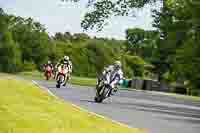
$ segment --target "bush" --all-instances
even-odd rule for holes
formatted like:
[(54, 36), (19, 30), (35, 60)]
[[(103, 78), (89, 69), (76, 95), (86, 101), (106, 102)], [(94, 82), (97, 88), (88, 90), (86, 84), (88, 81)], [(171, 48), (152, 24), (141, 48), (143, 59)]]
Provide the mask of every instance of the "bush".
[(134, 73), (134, 76), (139, 77), (143, 77), (145, 73), (146, 72), (145, 67), (148, 66), (148, 63), (143, 60), (143, 59), (138, 56), (125, 55), (122, 57), (124, 60), (124, 64), (123, 64), (126, 69), (125, 68), (125, 73), (129, 75), (127, 76), (133, 76)]
[(21, 63), (21, 52), (17, 45), (13, 40), (12, 35), (10, 32), (7, 32), (3, 34), (2, 41), (0, 43), (0, 71), (7, 72), (14, 72), (19, 71)]
[(173, 93), (181, 94), (186, 95), (187, 93), (187, 89), (183, 87), (177, 86), (178, 87), (174, 87), (172, 90)]
[(25, 71), (31, 71), (36, 70), (36, 65), (32, 62), (25, 61), (22, 68), (24, 72)]
[(200, 90), (196, 89), (192, 89), (191, 91), (191, 95), (194, 96), (200, 96)]

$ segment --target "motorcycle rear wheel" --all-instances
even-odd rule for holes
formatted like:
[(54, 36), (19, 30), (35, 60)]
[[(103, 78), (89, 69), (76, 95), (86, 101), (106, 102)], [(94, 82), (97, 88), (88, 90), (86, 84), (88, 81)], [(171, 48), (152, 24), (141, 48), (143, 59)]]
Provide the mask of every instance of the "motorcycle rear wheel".
[(59, 83), (55, 86), (58, 88), (60, 88), (60, 84)]
[(50, 76), (50, 74), (48, 72), (46, 75), (46, 80), (49, 80)]

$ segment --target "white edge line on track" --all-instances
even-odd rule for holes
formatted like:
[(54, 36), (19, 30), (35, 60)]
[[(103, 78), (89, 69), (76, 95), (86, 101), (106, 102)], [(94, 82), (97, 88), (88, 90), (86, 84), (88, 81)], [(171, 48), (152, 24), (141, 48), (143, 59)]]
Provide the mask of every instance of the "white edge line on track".
[[(78, 109), (88, 113), (96, 116), (103, 119), (112, 121), (112, 122), (117, 124), (123, 127), (124, 127), (128, 128), (133, 129), (133, 127), (131, 127), (127, 125), (122, 123), (115, 120), (113, 120), (109, 118), (99, 114), (92, 112), (81, 107), (70, 102), (70, 103), (73, 107), (78, 108)], [(36, 81), (32, 80), (33, 84), (34, 84), (40, 88), (42, 88), (46, 90), (50, 95), (59, 99), (61, 98), (59, 98), (55, 95), (47, 88), (38, 84)], [(149, 132), (144, 129), (142, 129), (140, 130), (145, 130), (143, 131)], [(134, 129), (138, 129), (140, 128), (134, 128)]]
[(47, 88), (38, 84), (36, 81), (32, 80), (32, 83), (39, 87), (39, 88), (43, 88), (45, 90), (52, 96), (57, 98), (57, 96), (55, 95)]

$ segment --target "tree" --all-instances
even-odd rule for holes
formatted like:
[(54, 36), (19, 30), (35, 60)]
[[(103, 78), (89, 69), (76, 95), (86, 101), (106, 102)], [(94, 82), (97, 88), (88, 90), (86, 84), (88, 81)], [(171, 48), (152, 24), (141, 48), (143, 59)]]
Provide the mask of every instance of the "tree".
[(57, 32), (54, 37), (55, 40), (59, 41), (68, 42), (72, 39), (71, 35), (67, 33), (67, 32), (63, 34), (64, 33)]
[(194, 40), (192, 38), (187, 40), (181, 48), (177, 49), (177, 54), (173, 56), (174, 58), (173, 69), (174, 69), (173, 73), (176, 79), (178, 79), (181, 77), (185, 81), (189, 81), (189, 87), (196, 89), (199, 89), (200, 87), (200, 82), (199, 84), (200, 76), (199, 77), (200, 69), (200, 56), (199, 52), (200, 48), (200, 42), (198, 39), (194, 44)]
[[(134, 9), (139, 9), (143, 7), (145, 6), (143, 5), (155, 3), (157, 1), (163, 1), (161, 0), (114, 0), (116, 1), (110, 0), (88, 0), (88, 2), (87, 6), (90, 7), (91, 7), (92, 11), (86, 13), (82, 22), (81, 23), (82, 28), (85, 30), (96, 28), (98, 29), (96, 30), (101, 30), (107, 23), (108, 18), (109, 18), (112, 16), (127, 16), (129, 15), (134, 16)], [(70, 1), (77, 2), (81, 0), (61, 0), (64, 1)]]
[(67, 40), (72, 41), (73, 37), (71, 33), (70, 32), (66, 32), (65, 31), (64, 36)]
[[(152, 11), (154, 12), (153, 18), (154, 16), (154, 21), (153, 26), (158, 29), (156, 30), (159, 32), (160, 36), (156, 41), (157, 48), (154, 54), (155, 54), (154, 58), (153, 58), (152, 62), (155, 67), (154, 73), (155, 71), (158, 75), (159, 79), (159, 81), (163, 79), (163, 76), (166, 72), (171, 71), (171, 65), (172, 63), (170, 59), (171, 55), (175, 54), (176, 49), (181, 46), (182, 43), (180, 42), (184, 41), (185, 36), (184, 32), (188, 29), (188, 25), (185, 23), (184, 19), (188, 17), (188, 15), (187, 14), (180, 18), (184, 21), (177, 21), (178, 17), (177, 19), (176, 13), (169, 5), (170, 0), (169, 2), (168, 0), (163, 2), (163, 6), (160, 11), (155, 11), (157, 10)], [(175, 5), (178, 3), (174, 4)]]
[(2, 38), (3, 34), (3, 32), (5, 32), (8, 26), (7, 23), (7, 17), (5, 13), (1, 7), (0, 9), (0, 21), (1, 19), (0, 24), (0, 40)]
[(25, 62), (33, 62), (37, 64), (38, 69), (41, 68), (41, 64), (47, 61), (49, 52), (49, 48), (50, 40), (48, 35), (45, 31), (45, 28), (39, 23), (30, 18), (26, 19), (20, 17), (10, 16), (9, 23), (9, 32), (10, 30), (13, 34), (13, 39), (19, 44), (22, 54), (22, 61)]
[[(184, 35), (182, 41), (180, 41), (181, 45), (180, 44), (178, 48), (176, 48), (176, 53), (169, 58), (172, 60), (173, 64), (173, 73), (175, 73), (177, 79), (178, 78), (182, 77), (183, 80), (189, 82), (190, 87), (195, 88), (195, 89), (200, 88), (199, 79), (200, 79), (199, 75), (200, 71), (200, 64), (199, 60), (200, 56), (198, 50), (199, 52), (200, 46), (200, 34), (199, 30), (200, 24), (200, 16), (198, 13), (200, 10), (200, 6), (199, 8), (200, 3), (194, 0), (192, 1), (188, 1), (190, 0), (182, 1), (180, 0), (176, 2), (178, 2), (183, 6), (179, 7), (173, 6), (173, 3), (169, 4), (170, 5), (172, 9), (176, 11), (177, 21), (188, 24), (187, 28), (183, 28), (185, 33), (185, 37)], [(185, 15), (188, 14), (188, 16), (184, 17), (184, 21), (182, 21), (181, 16)]]
[[(0, 67), (1, 71), (8, 71), (10, 72), (17, 68), (15, 71), (23, 70), (28, 71), (37, 69), (39, 70), (42, 64), (46, 62), (49, 58), (53, 63), (57, 63), (64, 55), (68, 55), (71, 59), (75, 70), (73, 74), (80, 76), (85, 76), (94, 77), (102, 71), (103, 67), (112, 64), (116, 60), (123, 60), (122, 56), (127, 54), (125, 48), (124, 41), (120, 40), (103, 38), (97, 38), (97, 37), (93, 39), (85, 33), (80, 33), (72, 34), (68, 32), (62, 33), (58, 33), (54, 36), (50, 37), (45, 30), (45, 27), (37, 22), (30, 18), (26, 19), (24, 18), (6, 14), (7, 13), (2, 13), (1, 18), (5, 18), (5, 23), (2, 24), (3, 30), (4, 28), (3, 35), (9, 33), (5, 37), (10, 39), (3, 39), (7, 41), (0, 41), (1, 62), (2, 62)], [(127, 63), (127, 67), (123, 66), (124, 70), (131, 73), (129, 76), (132, 77), (132, 76), (131, 63)], [(10, 53), (8, 52), (9, 48), (12, 52)], [(11, 67), (13, 70), (9, 71)], [(22, 61), (24, 63), (20, 65)], [(17, 60), (16, 62), (13, 60)]]
[(151, 57), (155, 48), (155, 38), (157, 38), (158, 34), (158, 32), (156, 31), (146, 31), (142, 29), (138, 28), (134, 28), (132, 29), (130, 28), (126, 30), (126, 35), (127, 43), (126, 41), (127, 47), (127, 51), (128, 51), (135, 55), (138, 55), (144, 58), (148, 58)]
[(139, 49), (141, 48), (144, 41), (145, 36), (144, 38), (145, 31), (142, 29), (136, 28), (134, 29), (130, 29), (126, 30), (126, 35), (127, 43), (128, 47), (127, 45), (128, 52), (129, 51), (135, 55), (139, 55)]
[(97, 40), (92, 40), (87, 43), (86, 48), (90, 51), (89, 54), (89, 62), (93, 64), (94, 64), (96, 72), (99, 73), (102, 71), (105, 66), (110, 64), (113, 63), (115, 59), (117, 59), (120, 55), (119, 56), (119, 51), (113, 51), (112, 46), (110, 46), (110, 43), (105, 42), (107, 41)]
[(152, 65), (148, 63), (140, 57), (138, 56), (134, 56), (126, 54), (127, 55), (124, 55), (122, 59), (123, 61), (123, 66), (125, 69), (125, 74), (127, 77), (131, 77), (132, 79), (132, 76), (138, 77), (142, 77), (147, 76), (149, 75), (145, 75), (145, 72), (149, 71), (148, 69), (153, 67)]
[(2, 41), (0, 43), (0, 71), (7, 72), (15, 72), (20, 70), (21, 62), (20, 58), (21, 54), (19, 48), (15, 42), (14, 42), (12, 38), (12, 34), (10, 32), (6, 32), (3, 34)]
[(178, 80), (183, 82), (188, 81), (193, 88), (199, 88), (197, 81), (199, 78), (198, 74), (199, 72), (199, 63), (198, 58), (200, 57), (196, 52), (199, 48), (199, 37), (200, 17), (198, 13), (200, 10), (200, 6), (199, 8), (200, 3), (194, 0), (176, 0), (172, 1), (168, 0), (164, 2), (164, 5), (160, 12), (154, 11), (155, 15), (155, 20), (153, 25), (157, 28), (160, 33), (160, 37), (157, 44), (158, 49), (157, 50), (154, 62), (157, 71), (161, 72), (161, 76), (162, 75), (167, 72), (170, 77), (171, 74), (173, 80), (177, 81)]
[(73, 41), (83, 42), (89, 40), (90, 38), (87, 34), (83, 33), (75, 33), (72, 38), (73, 38)]

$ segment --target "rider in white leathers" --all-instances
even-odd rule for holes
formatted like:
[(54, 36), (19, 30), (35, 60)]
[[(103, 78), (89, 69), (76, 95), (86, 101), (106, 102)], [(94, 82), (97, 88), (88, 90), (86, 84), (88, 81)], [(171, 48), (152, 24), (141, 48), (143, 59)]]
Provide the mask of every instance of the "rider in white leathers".
[(110, 82), (111, 80), (110, 85), (112, 89), (113, 89), (117, 88), (117, 84), (123, 79), (123, 72), (121, 68), (122, 66), (120, 61), (115, 61), (114, 65), (111, 65), (105, 68), (104, 69), (101, 76), (98, 78), (97, 87), (97, 88), (102, 87), (98, 85), (100, 85), (100, 83), (105, 76), (107, 76), (107, 74), (110, 74)]
[[(65, 57), (61, 60), (59, 62), (56, 66), (57, 69), (60, 65), (65, 64), (68, 66), (69, 71), (67, 75), (65, 75), (64, 83), (63, 86), (65, 86), (67, 82), (70, 78), (72, 71), (72, 63), (69, 58), (68, 56), (63, 56)], [(56, 80), (58, 76), (58, 72), (57, 71), (55, 78)]]

